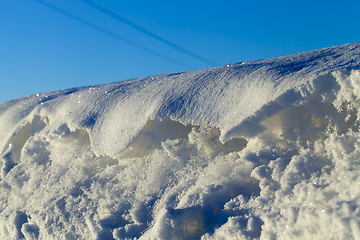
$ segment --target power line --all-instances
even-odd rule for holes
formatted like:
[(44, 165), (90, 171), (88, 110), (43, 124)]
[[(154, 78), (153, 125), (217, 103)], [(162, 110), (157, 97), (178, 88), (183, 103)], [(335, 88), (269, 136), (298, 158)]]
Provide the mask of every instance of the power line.
[(196, 54), (177, 45), (157, 35), (138, 25), (113, 12), (89, 0), (79, 0), (111, 17), (135, 29), (159, 41), (179, 51), (205, 63), (210, 65), (212, 67), (219, 65), (202, 57)]
[(99, 26), (89, 22), (88, 21), (74, 15), (53, 5), (41, 0), (33, 0), (43, 5), (64, 15), (90, 27), (107, 35), (123, 42), (141, 50), (149, 53), (162, 59), (167, 61), (178, 65), (185, 68), (186, 69), (195, 69), (195, 68), (187, 64), (185, 64), (176, 60), (159, 53), (143, 46), (125, 38), (117, 34), (107, 30)]

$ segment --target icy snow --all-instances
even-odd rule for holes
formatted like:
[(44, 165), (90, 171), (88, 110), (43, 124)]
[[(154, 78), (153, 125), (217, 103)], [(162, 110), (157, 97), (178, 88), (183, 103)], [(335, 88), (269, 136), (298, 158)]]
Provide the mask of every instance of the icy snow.
[(237, 63), (214, 68), (180, 73), (166, 74), (96, 86), (49, 92), (14, 100), (0, 104), (0, 235), (2, 239), (255, 239), (360, 239), (360, 136), (359, 132), (360, 82), (360, 42), (272, 59)]

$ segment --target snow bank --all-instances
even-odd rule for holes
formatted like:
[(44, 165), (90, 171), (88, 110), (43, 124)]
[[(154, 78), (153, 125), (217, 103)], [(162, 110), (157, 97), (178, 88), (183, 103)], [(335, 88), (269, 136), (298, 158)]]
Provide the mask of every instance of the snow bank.
[(2, 239), (268, 239), (360, 239), (360, 160), (359, 108), (360, 104), (360, 43), (356, 43), (273, 59), (238, 63), (215, 68), (172, 74), (167, 74), (91, 87), (72, 89), (34, 95), (0, 104), (0, 235)]

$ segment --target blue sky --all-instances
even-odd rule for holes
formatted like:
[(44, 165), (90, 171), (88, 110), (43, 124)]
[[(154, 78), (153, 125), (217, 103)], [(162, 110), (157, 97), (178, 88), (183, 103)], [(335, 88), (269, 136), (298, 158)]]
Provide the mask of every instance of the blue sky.
[[(94, 0), (92, 1), (147, 30), (173, 43), (214, 63), (210, 64), (200, 61), (157, 40), (103, 13), (79, 0), (44, 0), (44, 1), (118, 36), (156, 53), (155, 55), (135, 47), (96, 29), (62, 14), (33, 0), (6, 0), (0, 2), (0, 102), (36, 93), (69, 88), (94, 85), (164, 73), (184, 71), (218, 66), (236, 62), (270, 58), (327, 47), (360, 41), (359, 18), (360, 1), (306, 1), (232, 1), (224, 0), (220, 1), (168, 0), (136, 1)], [(179, 64), (166, 60), (156, 55), (161, 55), (180, 63)]]

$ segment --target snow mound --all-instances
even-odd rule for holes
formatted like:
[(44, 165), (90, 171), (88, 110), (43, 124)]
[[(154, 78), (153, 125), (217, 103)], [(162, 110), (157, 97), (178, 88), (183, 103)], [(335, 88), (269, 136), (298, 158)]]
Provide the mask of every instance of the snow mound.
[(14, 100), (0, 104), (0, 235), (2, 239), (259, 239), (360, 239), (360, 136), (359, 132), (360, 84), (360, 42), (267, 60), (237, 63), (210, 69), (171, 74), (165, 74), (104, 85), (49, 92)]

